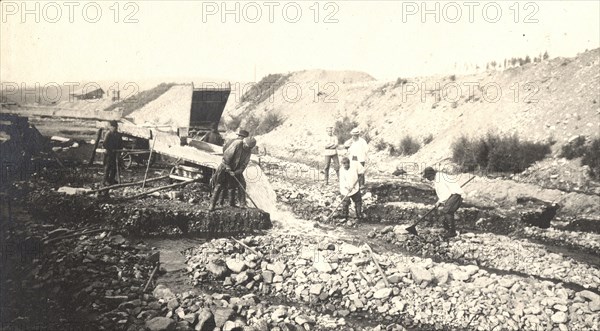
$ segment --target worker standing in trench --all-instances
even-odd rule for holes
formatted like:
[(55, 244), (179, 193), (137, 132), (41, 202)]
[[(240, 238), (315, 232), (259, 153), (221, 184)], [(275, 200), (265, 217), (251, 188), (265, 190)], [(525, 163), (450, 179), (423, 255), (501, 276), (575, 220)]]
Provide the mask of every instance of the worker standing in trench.
[(248, 137), (241, 140), (234, 140), (224, 152), (222, 162), (211, 179), (211, 183), (214, 187), (212, 194), (210, 207), (209, 211), (214, 211), (218, 200), (224, 189), (229, 189), (229, 193), (230, 206), (235, 206), (235, 196), (238, 191), (239, 206), (243, 208), (246, 208), (246, 184), (243, 173), (249, 163), (252, 149), (256, 146), (256, 140), (252, 137)]
[(360, 189), (362, 192), (365, 184), (365, 164), (367, 160), (368, 144), (364, 138), (360, 137), (360, 133), (361, 133), (359, 128), (355, 128), (351, 130), (351, 138), (344, 143), (344, 145), (347, 149), (348, 157), (350, 159), (351, 165), (357, 169), (359, 176), (359, 181)]
[(109, 130), (105, 136), (103, 142), (103, 148), (105, 149), (104, 162), (105, 169), (104, 174), (104, 179), (103, 183), (107, 186), (117, 184), (115, 178), (117, 170), (117, 166), (118, 150), (122, 148), (122, 141), (121, 134), (117, 131), (118, 127), (118, 122), (114, 120), (109, 122)]
[(464, 193), (460, 185), (453, 181), (449, 180), (448, 175), (441, 172), (437, 172), (431, 167), (426, 167), (423, 172), (423, 177), (430, 181), (434, 181), (434, 185), (435, 191), (438, 197), (438, 201), (436, 205), (441, 208), (443, 215), (442, 223), (444, 228), (446, 231), (444, 238), (456, 237), (457, 235), (455, 223), (455, 213), (461, 205), (463, 200), (462, 197)]

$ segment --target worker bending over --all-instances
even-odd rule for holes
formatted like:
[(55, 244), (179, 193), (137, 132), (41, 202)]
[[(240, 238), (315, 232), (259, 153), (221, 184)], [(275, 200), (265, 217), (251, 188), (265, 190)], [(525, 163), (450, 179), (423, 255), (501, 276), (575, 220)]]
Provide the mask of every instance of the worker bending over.
[(461, 205), (463, 200), (462, 197), (464, 193), (461, 187), (455, 182), (450, 180), (449, 175), (441, 172), (437, 172), (431, 167), (424, 168), (423, 177), (430, 181), (434, 181), (434, 187), (438, 199), (436, 206), (441, 207), (441, 211), (444, 215), (442, 220), (443, 226), (446, 231), (444, 238), (449, 238), (457, 236), (455, 225), (455, 219), (454, 214)]
[(234, 140), (224, 152), (222, 162), (211, 179), (211, 184), (214, 188), (212, 193), (210, 211), (214, 210), (219, 197), (222, 193), (223, 189), (229, 189), (229, 193), (230, 206), (235, 206), (235, 201), (236, 191), (238, 192), (239, 206), (245, 208), (246, 206), (246, 182), (244, 178), (243, 173), (250, 161), (251, 151), (256, 145), (256, 140), (252, 137), (248, 137), (241, 140)]

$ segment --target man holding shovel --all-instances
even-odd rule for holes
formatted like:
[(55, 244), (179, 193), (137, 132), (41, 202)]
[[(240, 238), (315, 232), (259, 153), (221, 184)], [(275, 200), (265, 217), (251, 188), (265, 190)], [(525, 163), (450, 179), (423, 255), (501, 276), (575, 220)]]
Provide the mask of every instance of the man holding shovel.
[(246, 184), (243, 173), (250, 161), (251, 151), (256, 145), (256, 140), (252, 137), (248, 137), (241, 140), (234, 140), (228, 148), (224, 152), (222, 162), (211, 179), (211, 183), (214, 187), (211, 199), (210, 211), (214, 210), (217, 202), (223, 190), (229, 187), (229, 198), (231, 206), (235, 206), (235, 193), (239, 190), (239, 201), (240, 207), (246, 207)]
[(454, 214), (461, 205), (463, 200), (462, 197), (464, 193), (460, 185), (453, 181), (451, 181), (447, 174), (437, 172), (431, 167), (426, 167), (423, 172), (423, 177), (430, 181), (434, 181), (434, 187), (439, 200), (436, 204), (437, 207), (441, 207), (441, 211), (443, 214), (443, 226), (446, 231), (444, 238), (449, 238), (457, 236), (455, 225), (455, 221)]
[(362, 220), (362, 198), (359, 189), (359, 175), (356, 167), (350, 167), (350, 161), (347, 157), (343, 157), (341, 161), (342, 167), (340, 170), (339, 179), (339, 183), (340, 193), (345, 196), (342, 205), (342, 216), (346, 218), (348, 217), (350, 201), (351, 199), (354, 203), (357, 220)]

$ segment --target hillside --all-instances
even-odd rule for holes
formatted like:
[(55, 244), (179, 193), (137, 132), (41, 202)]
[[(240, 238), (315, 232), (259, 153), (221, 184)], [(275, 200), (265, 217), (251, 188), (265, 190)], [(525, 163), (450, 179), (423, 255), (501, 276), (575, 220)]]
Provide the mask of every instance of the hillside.
[[(436, 163), (451, 156), (450, 144), (460, 135), (479, 136), (491, 130), (501, 134), (515, 133), (524, 139), (534, 141), (556, 141), (553, 147), (554, 155), (566, 141), (577, 135), (600, 136), (600, 48), (580, 54), (574, 58), (556, 58), (501, 71), (490, 71), (476, 75), (403, 78), (396, 81), (376, 81), (366, 74), (354, 72), (305, 71), (288, 74), (286, 83), (276, 89), (272, 96), (258, 103), (250, 101), (234, 104), (230, 101), (225, 116), (245, 118), (250, 114), (261, 117), (269, 113), (278, 113), (284, 122), (274, 130), (258, 137), (259, 143), (275, 156), (299, 160), (319, 162), (320, 138), (326, 126), (345, 116), (358, 122), (360, 127), (369, 137), (371, 150), (383, 149), (372, 158), (379, 161), (376, 169), (388, 172), (400, 162)], [(390, 157), (384, 146), (398, 145), (404, 135), (409, 135), (420, 141), (431, 135), (434, 139), (411, 157)]]

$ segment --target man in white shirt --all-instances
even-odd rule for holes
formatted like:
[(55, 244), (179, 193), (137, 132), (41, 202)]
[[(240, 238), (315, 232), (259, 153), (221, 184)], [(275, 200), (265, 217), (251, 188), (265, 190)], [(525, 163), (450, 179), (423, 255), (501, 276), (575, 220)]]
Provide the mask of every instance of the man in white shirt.
[(326, 128), (327, 136), (325, 142), (324, 150), (323, 155), (325, 160), (325, 166), (323, 171), (325, 178), (325, 184), (328, 185), (330, 164), (333, 162), (333, 167), (336, 172), (338, 179), (339, 177), (339, 161), (337, 152), (338, 142), (338, 138), (333, 133), (333, 128), (334, 127), (330, 126)]
[(342, 204), (342, 216), (346, 218), (348, 217), (350, 201), (351, 199), (354, 203), (357, 220), (362, 220), (362, 199), (358, 184), (359, 176), (356, 168), (351, 166), (350, 161), (347, 157), (343, 157), (341, 161), (342, 166), (340, 170), (339, 179), (339, 184), (340, 192), (345, 198)]
[(348, 156), (353, 166), (358, 170), (359, 176), (359, 183), (362, 189), (365, 183), (365, 179), (364, 168), (367, 160), (368, 146), (367, 142), (363, 138), (359, 136), (361, 132), (358, 128), (354, 128), (351, 132), (352, 138), (345, 142), (344, 146), (348, 149)]
[(434, 186), (438, 200), (436, 206), (441, 207), (441, 211), (443, 214), (443, 225), (446, 231), (445, 238), (455, 237), (457, 235), (455, 227), (455, 221), (454, 214), (461, 205), (463, 200), (462, 197), (464, 193), (461, 187), (455, 182), (451, 180), (447, 174), (435, 171), (431, 166), (424, 169), (423, 176), (426, 179), (430, 181), (434, 181)]

